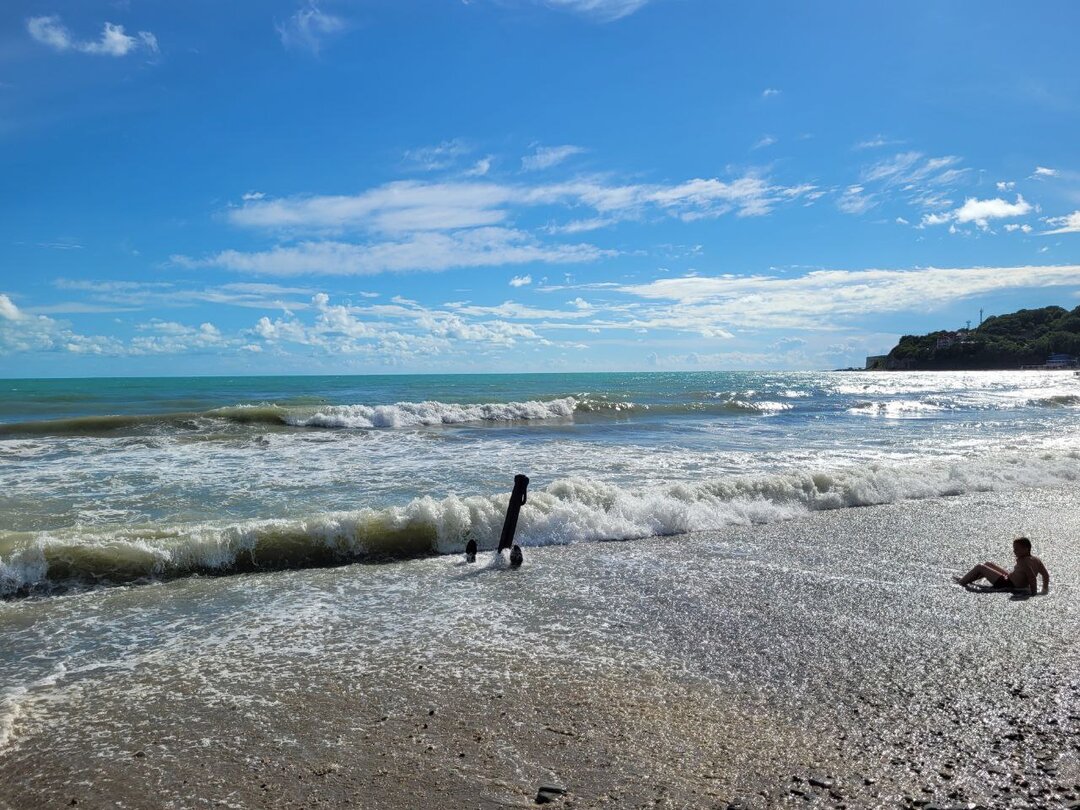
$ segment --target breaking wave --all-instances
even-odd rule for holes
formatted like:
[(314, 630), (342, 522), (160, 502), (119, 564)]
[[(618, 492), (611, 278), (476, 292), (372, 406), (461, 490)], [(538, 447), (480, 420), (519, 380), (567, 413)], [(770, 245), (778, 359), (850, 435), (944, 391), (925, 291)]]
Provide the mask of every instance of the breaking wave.
[(195, 412), (177, 412), (157, 414), (105, 415), (0, 424), (0, 436), (97, 435), (152, 429), (195, 431), (223, 425), (258, 425), (283, 427), (337, 429), (394, 429), (477, 423), (523, 423), (574, 419), (577, 415), (592, 418), (651, 412), (666, 414), (711, 412), (720, 414), (731, 413), (770, 414), (788, 410), (792, 407), (789, 403), (728, 398), (721, 402), (700, 402), (645, 404), (601, 398), (567, 396), (548, 400), (466, 404), (435, 401), (403, 402), (382, 405), (346, 404), (304, 405), (242, 404)]
[[(8, 598), (78, 586), (132, 582), (200, 574), (223, 574), (460, 552), (470, 537), (484, 550), (496, 547), (508, 496), (503, 494), (417, 498), (404, 505), (314, 515), (303, 519), (255, 520), (242, 522), (111, 527), (81, 527), (49, 532), (0, 533), (0, 597)], [(528, 546), (663, 536), (792, 519), (811, 512), (989, 491), (1053, 485), (1080, 480), (1080, 451), (1030, 455), (996, 455), (963, 462), (930, 462), (917, 466), (862, 465), (837, 470), (723, 478), (642, 488), (625, 488), (581, 478), (561, 479), (531, 492), (518, 524), (518, 542)]]

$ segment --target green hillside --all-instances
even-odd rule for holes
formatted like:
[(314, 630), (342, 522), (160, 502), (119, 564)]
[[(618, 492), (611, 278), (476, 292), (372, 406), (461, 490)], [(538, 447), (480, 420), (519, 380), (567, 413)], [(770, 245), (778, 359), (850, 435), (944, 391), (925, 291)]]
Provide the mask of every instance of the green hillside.
[(1059, 353), (1080, 356), (1080, 306), (1070, 311), (1058, 306), (1051, 306), (1038, 309), (1025, 309), (1009, 314), (988, 317), (979, 327), (970, 330), (938, 331), (920, 336), (904, 335), (878, 367), (935, 370), (1012, 369), (1025, 365), (1045, 364), (1049, 355)]

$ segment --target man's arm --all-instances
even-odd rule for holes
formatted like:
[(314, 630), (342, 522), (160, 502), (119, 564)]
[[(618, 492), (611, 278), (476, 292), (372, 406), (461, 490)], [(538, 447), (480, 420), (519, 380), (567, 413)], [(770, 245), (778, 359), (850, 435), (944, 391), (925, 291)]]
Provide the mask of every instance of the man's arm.
[[(1048, 571), (1040, 559), (1035, 567), (1037, 572), (1042, 578), (1042, 593), (1046, 595), (1049, 591), (1050, 578)], [(1034, 587), (1034, 576), (1033, 578), (1033, 589)]]

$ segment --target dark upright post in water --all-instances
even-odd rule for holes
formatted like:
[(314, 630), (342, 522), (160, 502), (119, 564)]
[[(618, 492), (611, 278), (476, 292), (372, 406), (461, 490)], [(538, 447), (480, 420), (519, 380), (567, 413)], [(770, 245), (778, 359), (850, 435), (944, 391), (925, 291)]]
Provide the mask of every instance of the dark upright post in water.
[(514, 479), (514, 487), (510, 497), (503, 526), (497, 553), (501, 553), (505, 549), (512, 548), (520, 509), (527, 499), (526, 491), (529, 483), (529, 478), (519, 473)]

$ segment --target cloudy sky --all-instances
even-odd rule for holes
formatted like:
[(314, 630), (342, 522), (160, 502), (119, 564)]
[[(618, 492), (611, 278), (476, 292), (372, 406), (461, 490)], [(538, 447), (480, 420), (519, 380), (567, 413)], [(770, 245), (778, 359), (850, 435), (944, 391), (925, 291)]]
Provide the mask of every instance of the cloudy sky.
[(949, 328), (1024, 306), (1080, 305), (1080, 7), (1071, 2), (776, 3), (697, 0), (286, 0), (151, 2), (147, 0), (14, 0), (0, 9), (0, 376), (564, 370), (819, 368), (859, 365), (907, 333)]

